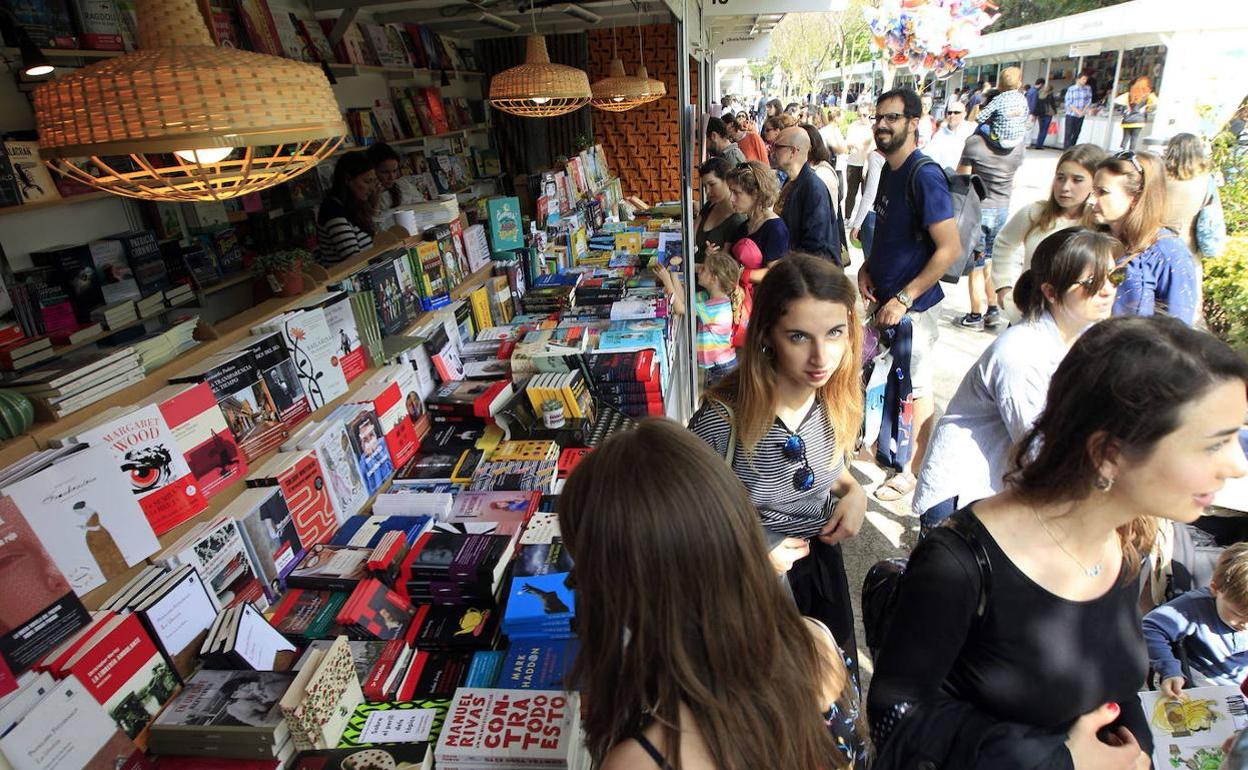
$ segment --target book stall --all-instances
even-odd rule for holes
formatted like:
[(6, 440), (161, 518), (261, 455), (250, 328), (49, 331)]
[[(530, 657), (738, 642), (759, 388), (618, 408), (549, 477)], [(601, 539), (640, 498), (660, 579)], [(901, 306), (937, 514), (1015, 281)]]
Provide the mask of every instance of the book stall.
[[(524, 139), (493, 112), (478, 31), (390, 20), (382, 14), (324, 16), (326, 4), (257, 0), (199, 1), (214, 44), (320, 65), (331, 81), (347, 137), (306, 172), (256, 191), (193, 203), (119, 197), (48, 169), (35, 130), (0, 135), (0, 278), (0, 769), (329, 770), (509, 767), (588, 768), (578, 696), (566, 680), (576, 653), (576, 597), (554, 510), (564, 481), (587, 452), (646, 416), (687, 419), (695, 395), (691, 326), (649, 268), (664, 265), (693, 287), (686, 254), (692, 151), (682, 129), (669, 138), (680, 147), (680, 201), (647, 206), (665, 195), (591, 138), (518, 169), (495, 149)], [(14, 38), (0, 2), (0, 29), (12, 58), (48, 57), (60, 76), (133, 51), (140, 36), (134, 2), (37, 1), (11, 5), (25, 40)], [(298, 255), (316, 236), (316, 212), (341, 154), (384, 140), (400, 155), (398, 194), (387, 198), (371, 248), (324, 267)], [(634, 5), (621, 5), (616, 25), (639, 20)], [(687, 71), (672, 82), (681, 99), (689, 93)], [(660, 24), (680, 15), (660, 4)]]

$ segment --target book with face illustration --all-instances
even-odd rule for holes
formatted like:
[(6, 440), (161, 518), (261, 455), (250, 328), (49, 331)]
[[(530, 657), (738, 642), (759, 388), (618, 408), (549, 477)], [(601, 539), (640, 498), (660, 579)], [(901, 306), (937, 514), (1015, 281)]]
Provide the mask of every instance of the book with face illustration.
[(159, 544), (148, 520), (125, 479), (115, 472), (113, 456), (108, 448), (96, 445), (70, 452), (50, 464), (6, 485), (0, 492), (10, 497), (77, 594), (81, 596), (105, 582), (121, 576), (131, 567), (157, 551)]

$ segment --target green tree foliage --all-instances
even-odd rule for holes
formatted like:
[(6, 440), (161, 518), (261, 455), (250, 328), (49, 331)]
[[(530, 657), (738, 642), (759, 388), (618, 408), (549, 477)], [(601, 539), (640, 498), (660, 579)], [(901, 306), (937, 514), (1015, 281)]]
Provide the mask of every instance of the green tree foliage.
[(1054, 19), (1118, 4), (1127, 0), (1014, 0), (1001, 3), (1001, 17), (984, 32), (989, 33)]
[(787, 84), (791, 93), (804, 94), (817, 91), (819, 75), (830, 69), (842, 70), (879, 54), (871, 41), (863, 10), (869, 0), (848, 0), (845, 9), (834, 13), (798, 13), (786, 15), (772, 32), (768, 67), (778, 64), (786, 74)]

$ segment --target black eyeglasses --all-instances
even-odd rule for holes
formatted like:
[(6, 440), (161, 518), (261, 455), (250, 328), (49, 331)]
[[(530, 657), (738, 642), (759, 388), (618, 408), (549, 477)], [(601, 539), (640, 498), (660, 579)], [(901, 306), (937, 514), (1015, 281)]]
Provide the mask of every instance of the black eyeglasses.
[(876, 124), (882, 120), (888, 123), (895, 123), (903, 120), (906, 116), (902, 113), (884, 113), (870, 116), (869, 121)]
[(792, 480), (794, 489), (798, 491), (808, 491), (812, 489), (815, 481), (814, 472), (807, 459), (804, 439), (798, 434), (791, 434), (782, 446), (782, 452), (789, 461), (801, 461), (802, 466), (795, 470)]
[(946, 114), (951, 115), (959, 115), (964, 114), (964, 111), (960, 110), (948, 110)]
[(1139, 162), (1137, 154), (1133, 151), (1127, 150), (1118, 153), (1111, 157), (1115, 160), (1122, 160), (1130, 162), (1140, 176), (1142, 182), (1145, 173), (1141, 163)]

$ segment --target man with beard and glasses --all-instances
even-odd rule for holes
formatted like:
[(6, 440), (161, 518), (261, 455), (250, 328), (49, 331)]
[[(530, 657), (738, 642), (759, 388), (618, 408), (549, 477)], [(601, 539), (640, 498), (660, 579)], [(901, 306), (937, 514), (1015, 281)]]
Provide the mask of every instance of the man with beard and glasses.
[(939, 304), (945, 295), (937, 282), (962, 251), (946, 176), (936, 163), (925, 164), (912, 174), (917, 163), (927, 156), (916, 148), (918, 123), (923, 110), (920, 98), (913, 90), (897, 89), (879, 96), (873, 121), (875, 142), (886, 161), (875, 199), (876, 228), (871, 252), (858, 275), (859, 288), (879, 328), (889, 328), (908, 316), (912, 326), (911, 376), (913, 400), (913, 452), (903, 469), (874, 492), (877, 498), (886, 501), (899, 499), (913, 490), (916, 481), (911, 469), (920, 466), (932, 420), (933, 349), (938, 336)]

